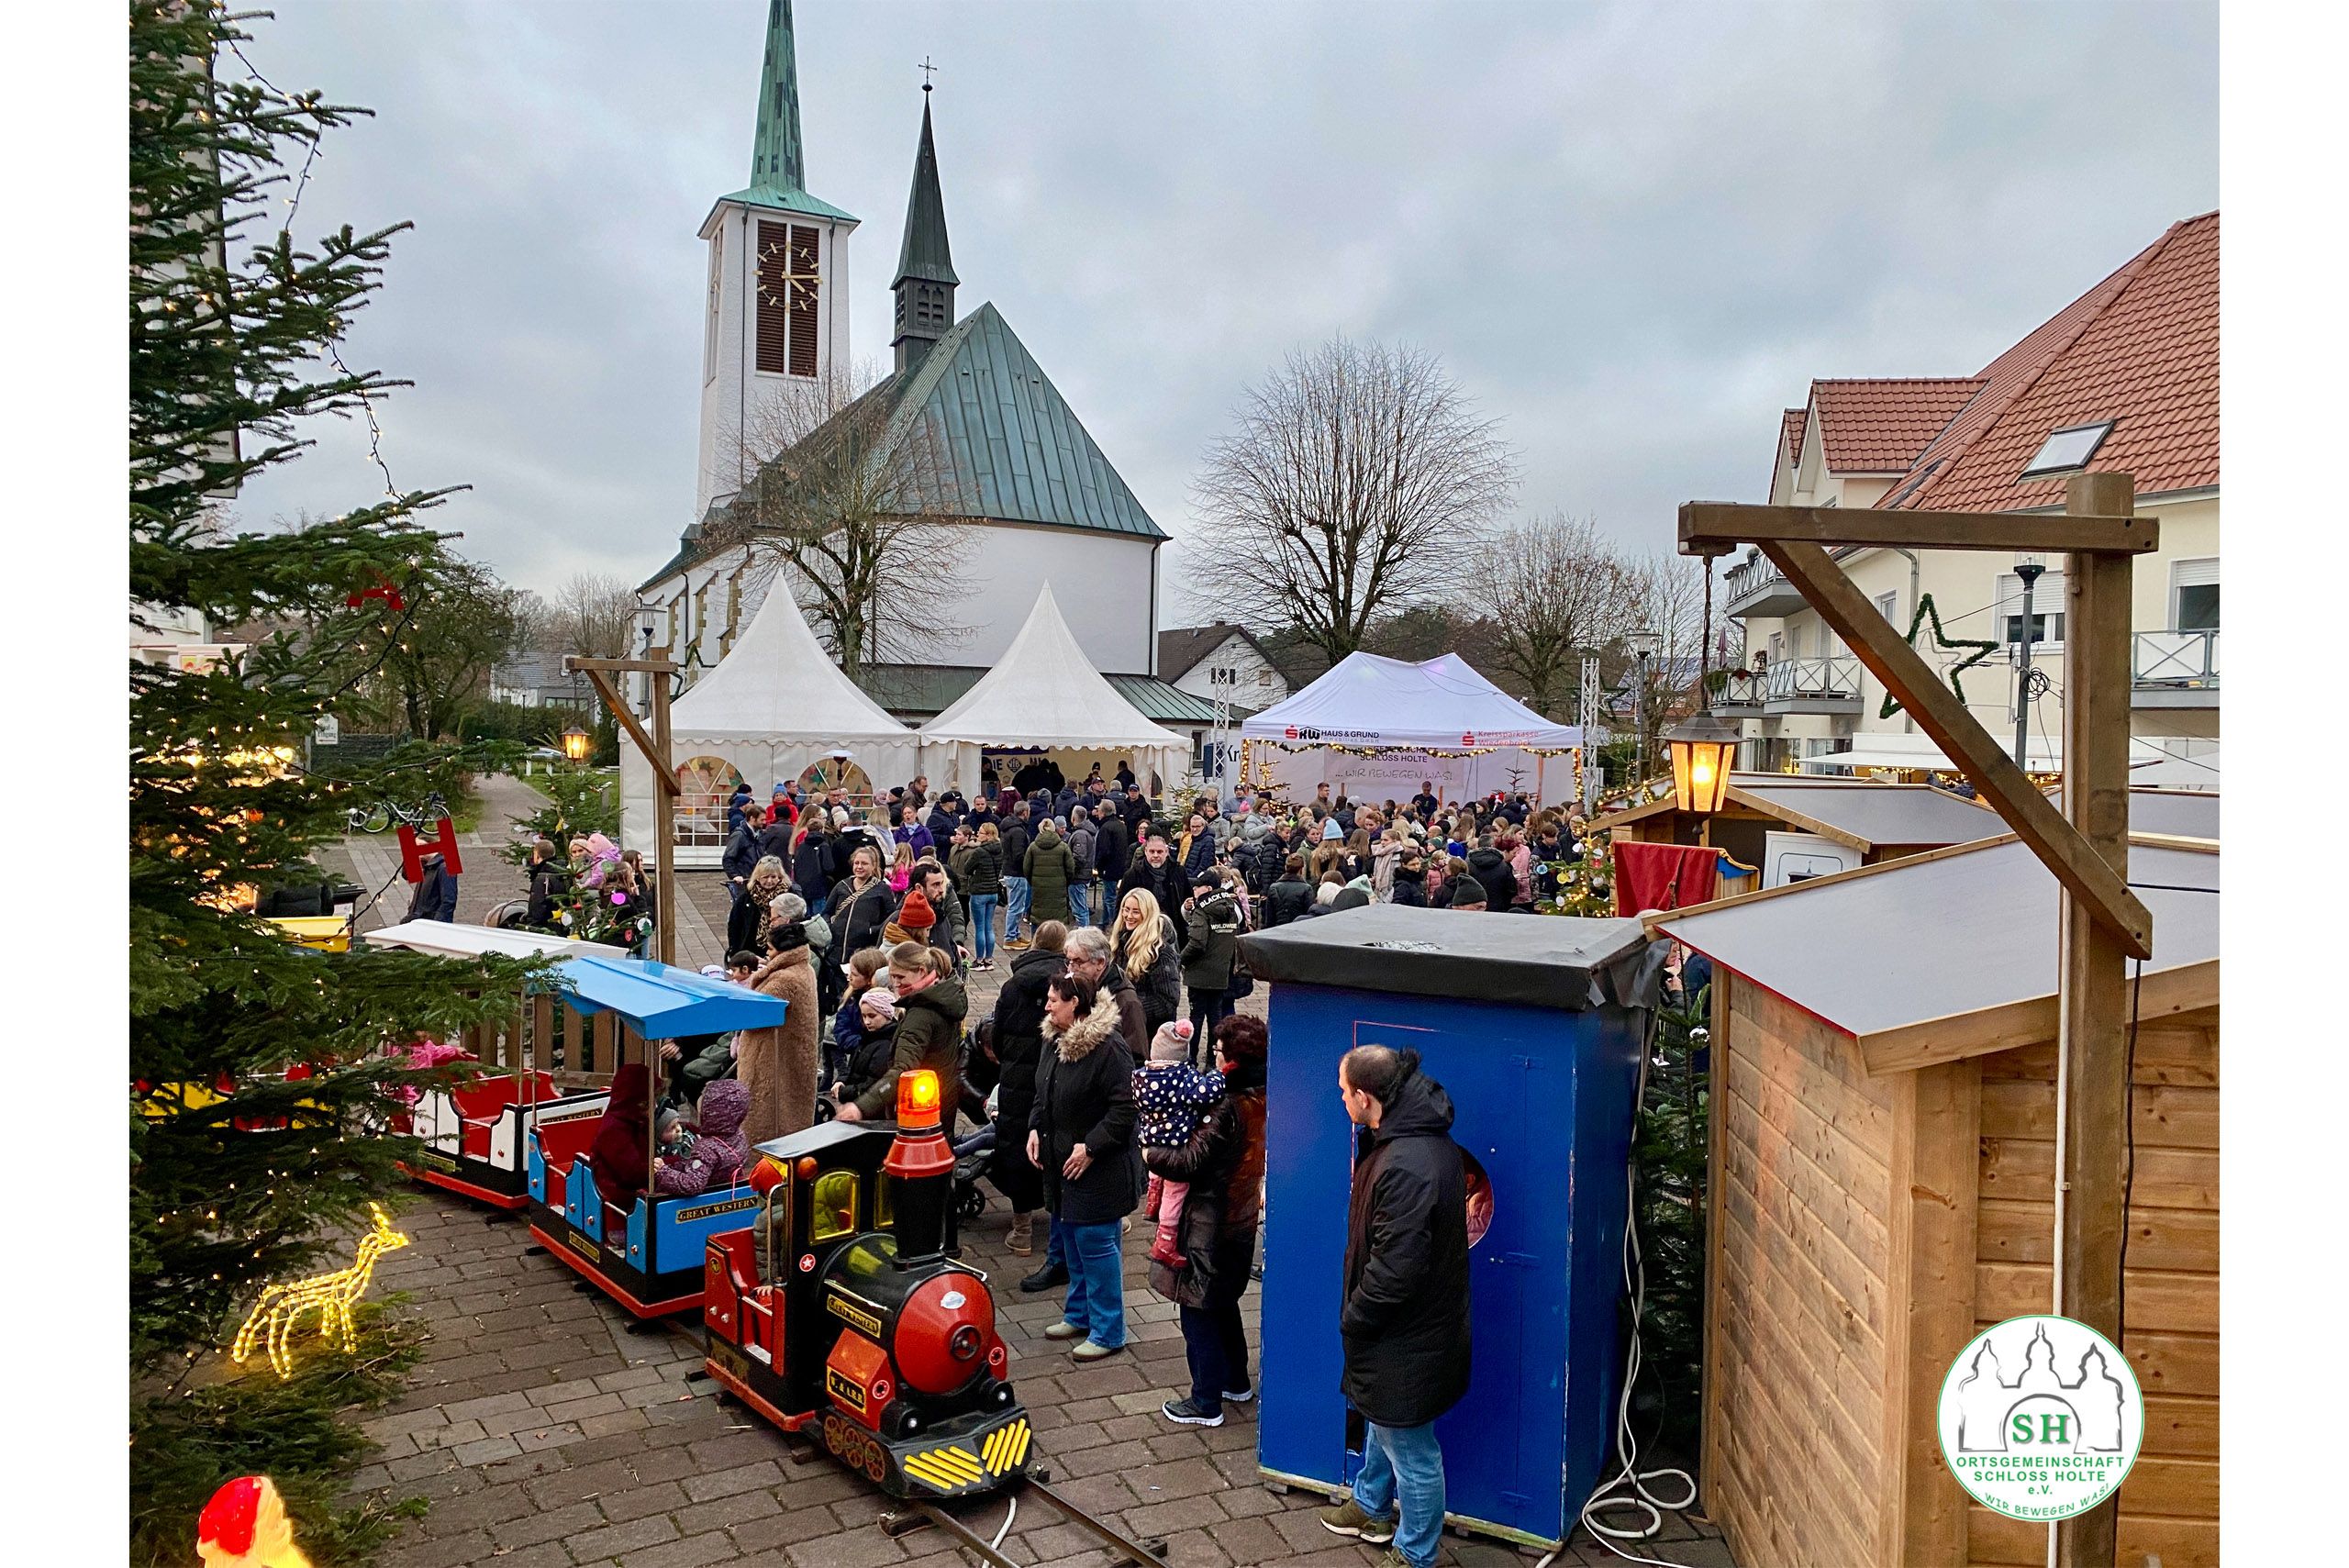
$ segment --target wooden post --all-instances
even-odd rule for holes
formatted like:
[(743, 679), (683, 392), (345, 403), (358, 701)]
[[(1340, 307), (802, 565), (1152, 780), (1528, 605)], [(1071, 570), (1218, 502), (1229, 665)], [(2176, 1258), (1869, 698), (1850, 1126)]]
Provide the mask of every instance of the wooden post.
[[(2066, 890), (2061, 903), (2062, 951), (2058, 1081), (2059, 1180), (2056, 1195), (2056, 1310), (2120, 1342), (2128, 1076), (2126, 951), (2119, 937)], [(2076, 551), (2067, 559), (2064, 732), (2064, 814), (2098, 855), (2125, 878), (2127, 867), (2132, 559), (2123, 555)], [(2117, 1559), (2118, 1496), (2054, 1528), (2055, 1568), (2109, 1568)], [(2128, 474), (2088, 473), (2068, 481), (2067, 512), (2126, 517), (2134, 509), (2133, 481)]]
[[(670, 676), (656, 672), (646, 676), (651, 691), (654, 753), (648, 761), (662, 776), (654, 790), (657, 906), (655, 955), (663, 965), (675, 963), (675, 938), (679, 918), (674, 863), (674, 814), (678, 784), (671, 753)], [(667, 664), (670, 651), (665, 645), (654, 652), (656, 661)]]

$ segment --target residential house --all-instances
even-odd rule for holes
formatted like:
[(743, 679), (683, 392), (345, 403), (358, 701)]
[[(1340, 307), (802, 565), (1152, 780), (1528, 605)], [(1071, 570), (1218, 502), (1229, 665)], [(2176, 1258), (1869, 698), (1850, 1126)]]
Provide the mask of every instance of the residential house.
[[(1970, 377), (1814, 381), (1804, 406), (1783, 412), (1768, 496), (1772, 505), (2054, 513), (2063, 510), (2067, 475), (2091, 471), (2132, 473), (2141, 512), (2160, 517), (2161, 549), (2134, 563), (2132, 736), (2186, 762), (2216, 752), (2219, 740), (2219, 214), (2187, 219)], [(1776, 772), (1890, 734), (1915, 734), (1908, 714), (1883, 715), (1884, 690), (1766, 560), (1752, 550), (1728, 572), (1726, 612), (1745, 627), (1744, 662), (1715, 696), (1715, 712), (1742, 720), (1742, 768)], [(1893, 624), (1909, 630), (1926, 598), (1948, 639), (1991, 639), (1994, 654), (1957, 677), (1967, 706), (1992, 733), (2013, 744), (2023, 628), (2022, 562), (2009, 553), (1865, 548), (1837, 551), (1841, 565)], [(2061, 752), (2065, 616), (2063, 559), (2046, 559), (2032, 593), (2033, 690), (2021, 697), (2029, 758), (2051, 766)], [(1967, 655), (1940, 649), (1929, 617), (1914, 638), (1929, 660), (1947, 669)]]

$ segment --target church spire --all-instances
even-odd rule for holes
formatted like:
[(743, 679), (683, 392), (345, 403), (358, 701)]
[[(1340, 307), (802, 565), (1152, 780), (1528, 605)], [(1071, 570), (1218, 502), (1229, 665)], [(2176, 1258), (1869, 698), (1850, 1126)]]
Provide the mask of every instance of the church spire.
[(804, 191), (803, 148), (796, 70), (796, 56), (790, 0), (770, 0), (769, 13), (755, 135), (751, 188), (769, 187), (785, 191)]
[(952, 267), (932, 132), (929, 83), (925, 82), (922, 123), (896, 278), (892, 285), (896, 298), (895, 348), (896, 367), (902, 370), (921, 356), (953, 323), (953, 291), (959, 280)]

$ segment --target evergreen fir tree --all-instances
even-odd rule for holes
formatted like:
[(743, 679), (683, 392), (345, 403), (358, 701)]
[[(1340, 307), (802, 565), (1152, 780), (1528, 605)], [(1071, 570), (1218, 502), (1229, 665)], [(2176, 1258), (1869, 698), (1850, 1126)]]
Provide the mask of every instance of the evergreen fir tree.
[[(390, 795), (412, 800), (494, 758), (411, 746), (373, 771), (324, 777), (298, 766), (305, 739), (323, 715), (342, 712), (398, 647), (417, 610), (472, 570), (417, 517), (447, 492), (402, 492), (294, 531), (232, 533), (222, 503), (242, 481), (302, 451), (304, 422), (324, 414), (362, 417), (395, 382), (343, 367), (338, 343), (379, 280), (394, 228), (360, 235), (348, 227), (305, 246), (293, 238), (302, 179), (321, 135), (362, 112), (268, 87), (243, 64), (237, 20), (211, 0), (135, 0), (130, 8), (129, 526), (131, 615), (200, 612), (215, 628), (251, 628), (250, 649), (205, 671), (130, 665), (129, 986), (132, 1170), (129, 1222), (134, 1513), (184, 1553), (206, 1478), (177, 1448), (165, 1464), (142, 1463), (139, 1445), (176, 1430), (159, 1407), (263, 1284), (312, 1268), (343, 1226), (395, 1187), (406, 1140), (382, 1135), (393, 1088), (417, 1083), (384, 1050), (507, 1010), (525, 968), (389, 951), (315, 952), (247, 913), (255, 890), (317, 877), (312, 853), (342, 834), (348, 806)], [(204, 1452), (224, 1477), (267, 1440), (229, 1416), (206, 1433)], [(349, 1373), (315, 1380), (326, 1412), (351, 1396)], [(280, 1475), (291, 1496), (325, 1499), (333, 1489)], [(176, 1477), (167, 1499), (145, 1490), (165, 1471)]]

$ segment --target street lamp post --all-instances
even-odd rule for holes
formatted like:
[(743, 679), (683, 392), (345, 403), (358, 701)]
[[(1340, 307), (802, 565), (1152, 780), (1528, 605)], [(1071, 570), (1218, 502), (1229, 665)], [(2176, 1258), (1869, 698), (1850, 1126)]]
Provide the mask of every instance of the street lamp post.
[(2032, 697), (2032, 646), (2036, 639), (2033, 614), (2033, 591), (2035, 583), (2046, 569), (2038, 556), (2019, 557), (2015, 570), (2022, 586), (2020, 647), (2016, 692), (2016, 723), (2014, 755), (2017, 765), (2029, 773), (2026, 747)]
[(1634, 657), (1634, 728), (1633, 783), (1635, 787), (1644, 783), (1647, 773), (1645, 708), (1648, 662), (1656, 655), (1660, 643), (1659, 635), (1652, 628), (1642, 628), (1630, 631), (1626, 639)]

